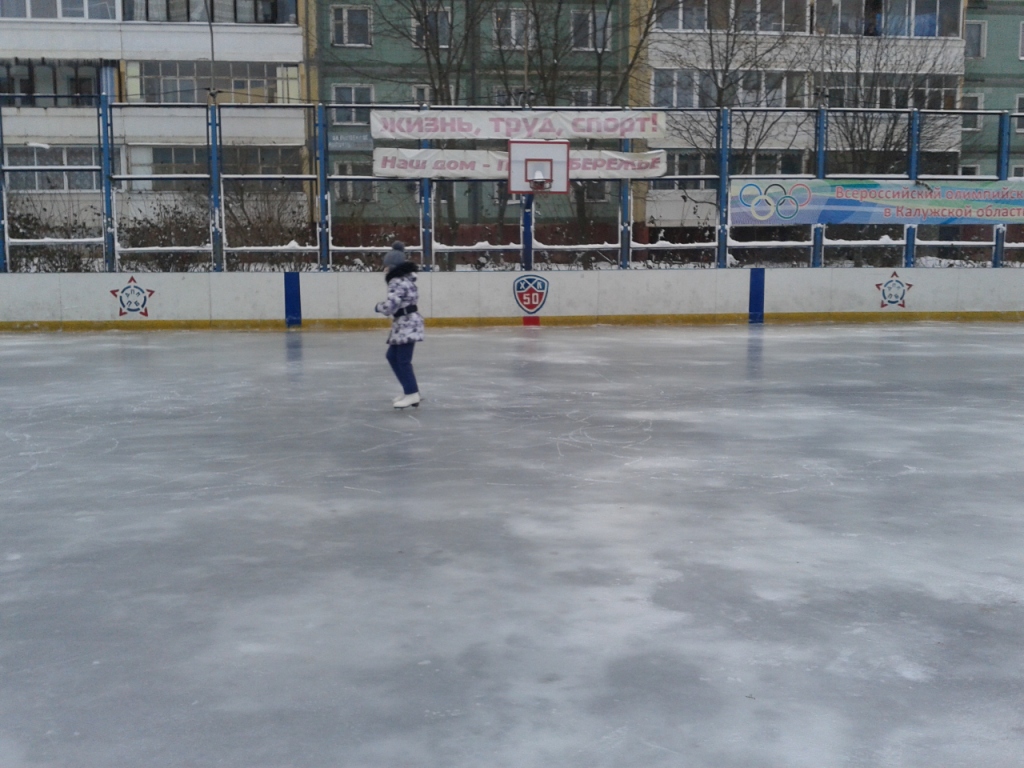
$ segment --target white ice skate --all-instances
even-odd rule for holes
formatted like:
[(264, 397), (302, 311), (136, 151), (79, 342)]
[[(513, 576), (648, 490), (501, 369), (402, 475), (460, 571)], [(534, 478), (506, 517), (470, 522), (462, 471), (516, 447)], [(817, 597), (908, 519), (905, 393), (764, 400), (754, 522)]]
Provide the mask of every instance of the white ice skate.
[(403, 409), (411, 406), (416, 408), (422, 400), (418, 392), (407, 395), (405, 395), (395, 400), (393, 404), (395, 409)]

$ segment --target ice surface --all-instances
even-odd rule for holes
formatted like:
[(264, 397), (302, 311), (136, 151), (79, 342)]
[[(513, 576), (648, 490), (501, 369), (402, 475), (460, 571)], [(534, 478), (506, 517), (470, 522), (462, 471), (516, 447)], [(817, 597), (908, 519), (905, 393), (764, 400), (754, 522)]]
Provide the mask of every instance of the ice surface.
[(382, 333), (129, 333), (0, 335), (0, 766), (80, 768), (223, 766), (242, 768), (655, 768), (1020, 767), (1024, 753), (1024, 326), (976, 326), (433, 330), (415, 353), (425, 403), (416, 411), (394, 412)]

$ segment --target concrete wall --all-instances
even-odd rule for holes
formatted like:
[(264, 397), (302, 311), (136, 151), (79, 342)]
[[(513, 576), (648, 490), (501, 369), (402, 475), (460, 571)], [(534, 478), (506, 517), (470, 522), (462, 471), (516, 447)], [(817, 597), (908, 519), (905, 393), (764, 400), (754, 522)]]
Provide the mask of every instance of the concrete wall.
[[(764, 318), (764, 322), (811, 321), (893, 322), (924, 319), (1024, 319), (1024, 269), (794, 269), (760, 270), (712, 270), (549, 271), (532, 274), (548, 281), (547, 298), (537, 317), (541, 325), (609, 323), (744, 323)], [(0, 274), (0, 329), (207, 328), (286, 328), (286, 314), (306, 328), (361, 328), (384, 324), (372, 307), (386, 295), (382, 273), (303, 273), (289, 277), (281, 273), (189, 273), (179, 274)], [(512, 286), (524, 273), (502, 272), (423, 273), (419, 279), (421, 312), (431, 326), (521, 324), (528, 315), (517, 305)]]

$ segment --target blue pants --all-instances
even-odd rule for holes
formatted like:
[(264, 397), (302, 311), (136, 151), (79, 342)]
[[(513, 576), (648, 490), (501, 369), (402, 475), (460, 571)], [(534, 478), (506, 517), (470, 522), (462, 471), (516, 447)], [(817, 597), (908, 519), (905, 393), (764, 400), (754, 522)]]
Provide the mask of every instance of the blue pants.
[(386, 357), (403, 388), (404, 394), (408, 395), (418, 392), (418, 386), (412, 365), (412, 360), (415, 342), (411, 342), (403, 344), (389, 344)]

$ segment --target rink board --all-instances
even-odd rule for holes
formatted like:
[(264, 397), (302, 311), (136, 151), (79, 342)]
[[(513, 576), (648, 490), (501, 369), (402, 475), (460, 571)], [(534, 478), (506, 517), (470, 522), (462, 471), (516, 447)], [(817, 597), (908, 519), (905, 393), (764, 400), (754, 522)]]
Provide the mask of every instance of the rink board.
[[(953, 320), (1018, 320), (1024, 318), (1024, 269), (861, 269), (592, 270), (584, 271), (423, 273), (418, 276), (420, 312), (431, 326), (516, 325), (526, 323), (547, 325), (786, 322), (894, 322), (928, 319)], [(386, 295), (382, 273), (309, 273), (198, 273), (8, 274), (0, 276), (0, 329), (211, 328), (372, 328), (387, 324), (372, 308)], [(537, 277), (543, 302), (539, 310), (527, 312), (517, 302), (515, 282), (526, 275)]]

